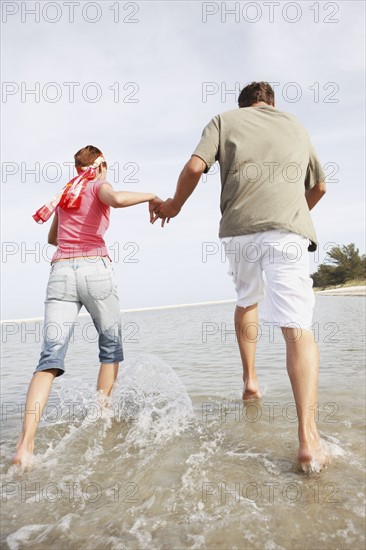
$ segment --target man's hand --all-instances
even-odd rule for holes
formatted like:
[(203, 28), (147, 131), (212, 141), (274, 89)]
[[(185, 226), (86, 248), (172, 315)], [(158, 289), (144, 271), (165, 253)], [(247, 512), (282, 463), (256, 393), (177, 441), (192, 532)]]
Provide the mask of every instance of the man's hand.
[(164, 202), (163, 200), (156, 196), (151, 201), (150, 199), (149, 203), (150, 223), (154, 223), (154, 222), (159, 216), (156, 215), (157, 208)]
[(162, 221), (161, 226), (164, 227), (165, 222), (169, 223), (170, 219), (177, 216), (181, 209), (174, 201), (175, 200), (171, 198), (169, 198), (157, 207), (154, 212), (155, 216), (151, 221), (151, 223), (155, 223), (156, 220), (160, 218)]

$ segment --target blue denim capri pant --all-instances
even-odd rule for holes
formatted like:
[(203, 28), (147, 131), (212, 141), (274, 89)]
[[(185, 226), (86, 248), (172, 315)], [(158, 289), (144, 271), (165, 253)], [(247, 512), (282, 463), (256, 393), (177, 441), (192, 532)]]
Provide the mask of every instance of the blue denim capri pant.
[[(83, 304), (91, 316), (98, 334), (99, 358), (100, 363), (113, 363), (123, 361), (122, 339), (119, 301), (114, 273), (110, 260), (106, 257), (84, 258), (60, 260), (52, 264), (46, 294), (44, 328), (44, 339), (39, 362), (35, 372), (43, 371), (47, 369), (58, 369), (57, 376), (62, 375), (65, 371), (64, 360), (73, 331), (76, 318)], [(57, 339), (53, 338), (55, 331), (57, 327)]]

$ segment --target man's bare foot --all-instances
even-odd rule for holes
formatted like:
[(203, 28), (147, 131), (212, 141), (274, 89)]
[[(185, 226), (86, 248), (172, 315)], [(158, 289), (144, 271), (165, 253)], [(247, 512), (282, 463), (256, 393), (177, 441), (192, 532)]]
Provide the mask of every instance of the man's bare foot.
[(21, 438), (17, 445), (17, 450), (15, 455), (13, 459), (13, 464), (20, 465), (24, 468), (29, 466), (32, 464), (34, 455), (33, 454), (34, 446), (34, 442), (27, 442), (21, 435)]
[(259, 386), (257, 382), (254, 383), (244, 382), (244, 388), (242, 396), (243, 401), (244, 400), (253, 400), (260, 399), (262, 396), (259, 390)]
[(319, 435), (313, 435), (306, 441), (300, 441), (299, 449), (298, 454), (298, 459), (301, 469), (306, 473), (319, 473), (329, 462), (329, 457), (322, 446), (322, 444)]

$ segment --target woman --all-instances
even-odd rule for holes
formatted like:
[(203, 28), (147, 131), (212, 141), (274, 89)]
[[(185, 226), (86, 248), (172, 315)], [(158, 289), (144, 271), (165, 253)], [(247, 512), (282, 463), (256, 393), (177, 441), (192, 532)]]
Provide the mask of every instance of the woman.
[(99, 352), (100, 368), (97, 383), (97, 391), (106, 399), (110, 394), (118, 372), (119, 362), (123, 360), (119, 301), (111, 262), (104, 240), (104, 235), (109, 225), (110, 207), (122, 208), (148, 202), (151, 222), (154, 210), (162, 201), (153, 193), (115, 191), (106, 180), (107, 164), (101, 151), (90, 145), (79, 150), (74, 157), (78, 176), (69, 182), (58, 196), (38, 210), (33, 217), (38, 222), (43, 223), (55, 212), (48, 238), (49, 243), (55, 245), (57, 249), (51, 261), (51, 268), (45, 302), (44, 339), (40, 359), (28, 389), (22, 430), (13, 462), (25, 466), (29, 464), (34, 448), (34, 437), (51, 389), (54, 378), (64, 373), (64, 360), (73, 329), (73, 324), (82, 306), (89, 312), (99, 336)]

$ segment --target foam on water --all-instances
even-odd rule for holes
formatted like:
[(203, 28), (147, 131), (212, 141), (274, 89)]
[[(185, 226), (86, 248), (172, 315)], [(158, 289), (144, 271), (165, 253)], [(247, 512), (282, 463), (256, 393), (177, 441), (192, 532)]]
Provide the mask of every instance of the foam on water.
[(7, 537), (6, 541), (10, 550), (20, 550), (32, 542), (32, 546), (46, 541), (50, 532), (56, 530), (60, 535), (70, 529), (73, 520), (79, 516), (76, 514), (70, 513), (60, 518), (56, 524), (39, 524), (27, 525), (22, 527)]
[(30, 540), (34, 541), (35, 537), (37, 537), (41, 534), (47, 533), (48, 525), (38, 524), (24, 526), (8, 536), (6, 541), (10, 550), (18, 550), (23, 545), (27, 544)]

